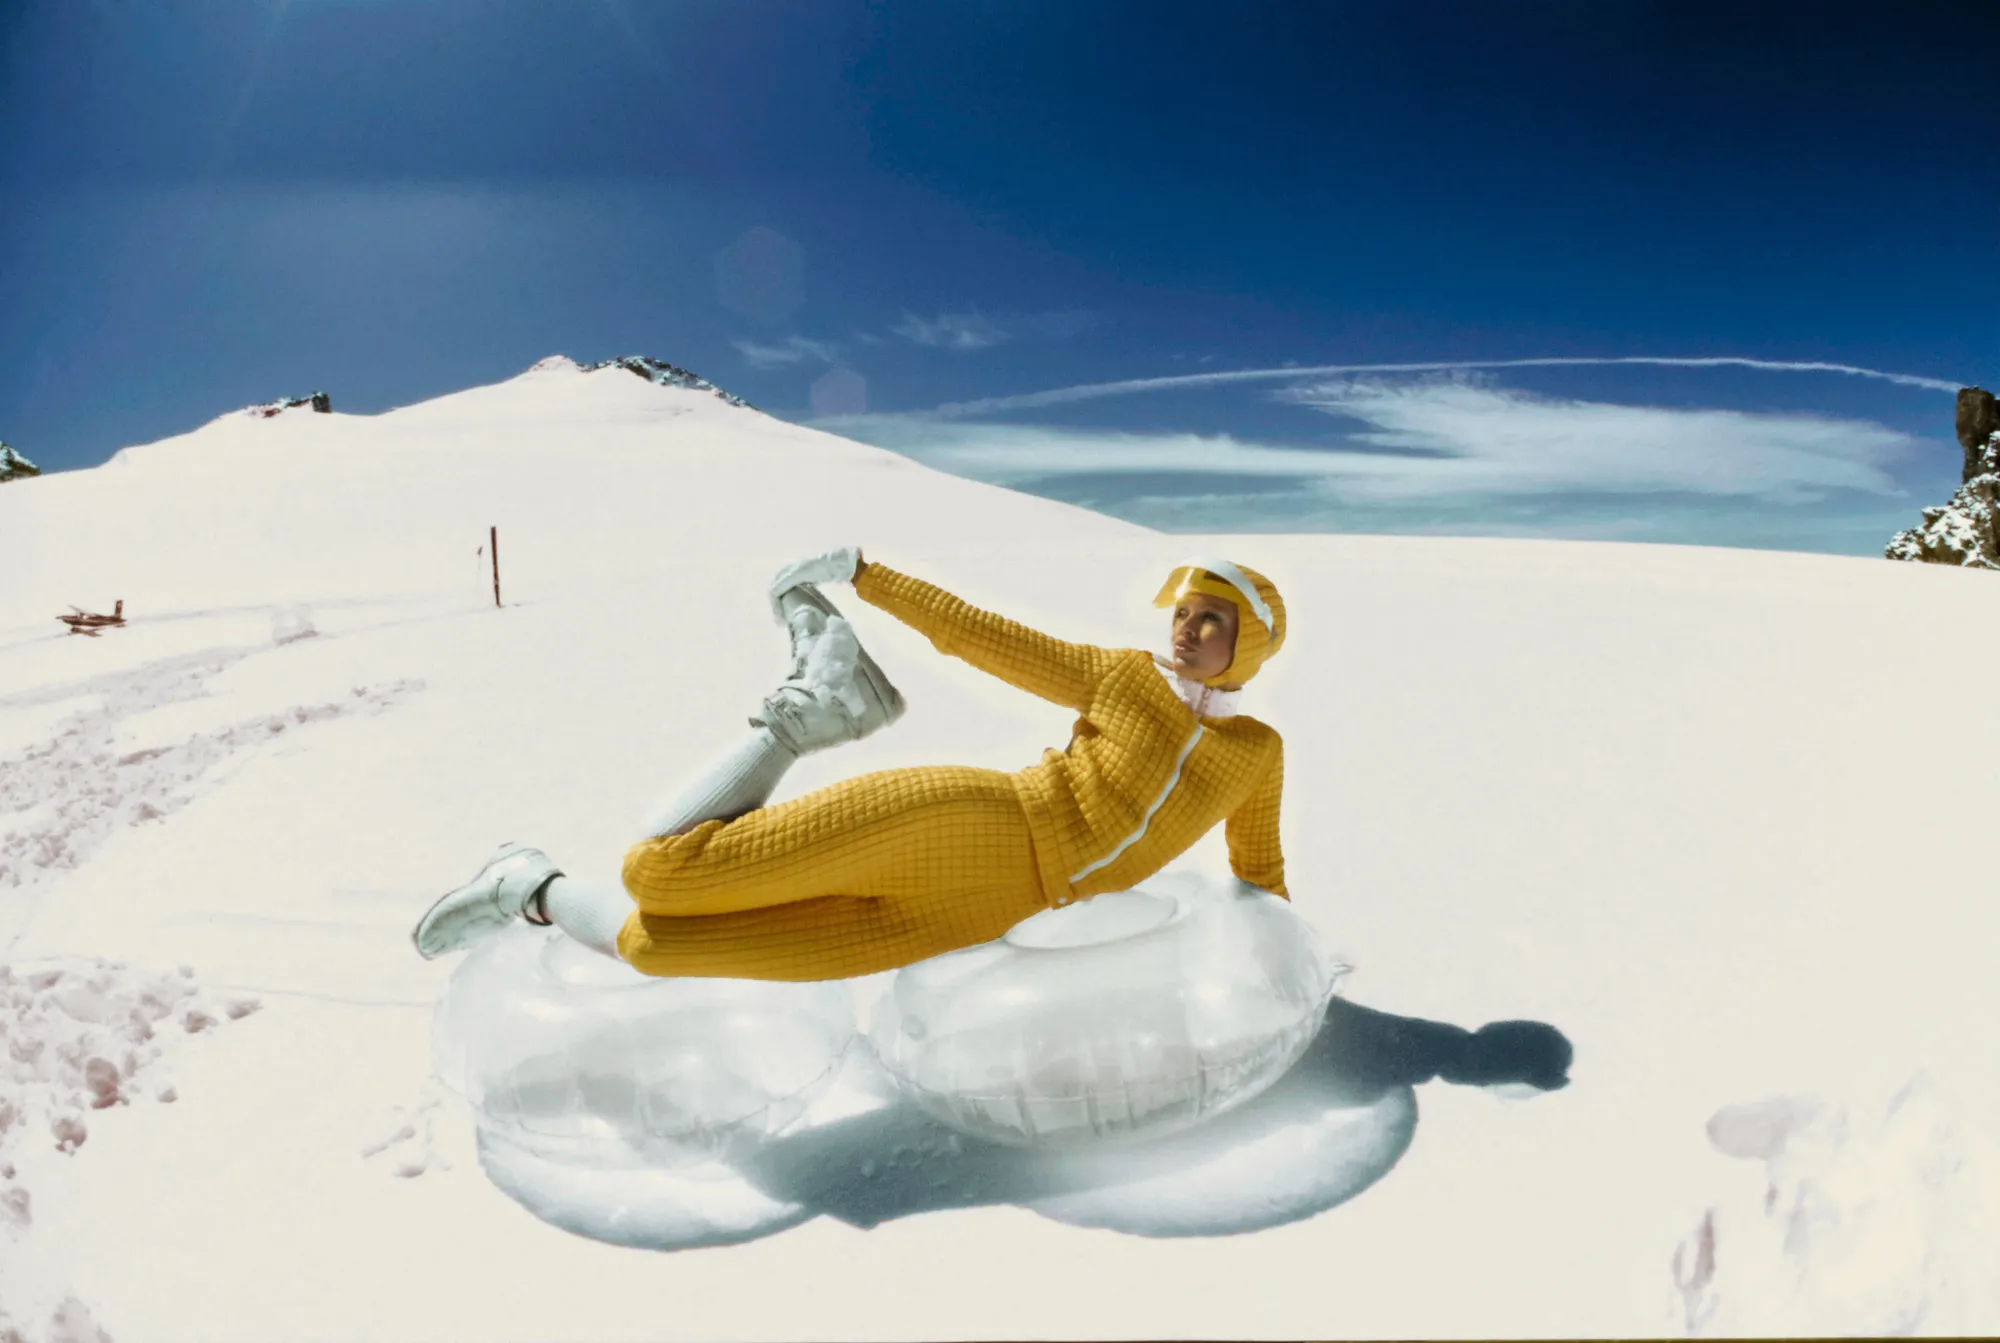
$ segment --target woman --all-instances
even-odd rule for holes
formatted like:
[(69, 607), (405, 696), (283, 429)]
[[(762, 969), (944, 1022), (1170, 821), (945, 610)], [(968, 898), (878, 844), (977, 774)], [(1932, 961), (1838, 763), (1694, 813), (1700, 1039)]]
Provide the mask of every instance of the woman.
[[(1285, 640), (1284, 604), (1267, 578), (1222, 560), (1198, 560), (1173, 569), (1154, 604), (1172, 608), (1171, 657), (1057, 641), (846, 549), (789, 566), (772, 583), (773, 608), (793, 632), (794, 675), (766, 701), (749, 739), (663, 813), (624, 858), (622, 892), (569, 880), (540, 850), (505, 844), (472, 881), (440, 899), (414, 932), (426, 957), (467, 945), (484, 929), (520, 917), (553, 924), (650, 974), (817, 981), (866, 975), (993, 939), (1036, 911), (1131, 886), (1160, 870), (1222, 820), (1237, 878), (1285, 896), (1279, 828), (1283, 744), (1275, 729), (1234, 712), (1238, 692)], [(800, 755), (864, 736), (900, 716), (902, 701), (815, 584), (852, 581), (859, 596), (926, 635), (935, 647), (1027, 691), (1080, 711), (1068, 748), (1017, 774), (945, 765), (875, 772), (772, 806), (763, 806), (787, 766)]]

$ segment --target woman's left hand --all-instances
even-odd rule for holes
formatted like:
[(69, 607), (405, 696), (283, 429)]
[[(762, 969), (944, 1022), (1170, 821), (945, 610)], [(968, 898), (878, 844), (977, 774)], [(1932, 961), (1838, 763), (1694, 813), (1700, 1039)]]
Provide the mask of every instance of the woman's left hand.
[(779, 624), (785, 624), (785, 617), (779, 600), (785, 592), (804, 583), (853, 582), (861, 563), (861, 553), (859, 547), (847, 547), (792, 563), (779, 571), (772, 580), (769, 593), (773, 614)]

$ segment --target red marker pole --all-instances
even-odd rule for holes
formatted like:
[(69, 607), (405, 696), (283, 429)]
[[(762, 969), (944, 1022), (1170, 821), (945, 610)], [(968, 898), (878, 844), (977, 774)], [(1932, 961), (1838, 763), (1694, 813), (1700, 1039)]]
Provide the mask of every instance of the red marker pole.
[(501, 606), (499, 569), (498, 563), (497, 525), (489, 527), (489, 539), (492, 561), (494, 597), (496, 608)]

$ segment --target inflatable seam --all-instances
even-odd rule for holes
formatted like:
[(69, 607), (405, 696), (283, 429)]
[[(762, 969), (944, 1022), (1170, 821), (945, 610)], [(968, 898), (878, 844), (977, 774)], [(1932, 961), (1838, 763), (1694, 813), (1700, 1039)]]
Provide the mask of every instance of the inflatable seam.
[(1144, 836), (1153, 818), (1177, 786), (1185, 763), (1204, 734), (1205, 727), (1197, 722), (1195, 729), (1177, 757), (1172, 772), (1164, 787), (1145, 812), (1137, 829), (1123, 840), (1107, 855), (1085, 867), (1068, 880), (1072, 885), (1115, 861)]

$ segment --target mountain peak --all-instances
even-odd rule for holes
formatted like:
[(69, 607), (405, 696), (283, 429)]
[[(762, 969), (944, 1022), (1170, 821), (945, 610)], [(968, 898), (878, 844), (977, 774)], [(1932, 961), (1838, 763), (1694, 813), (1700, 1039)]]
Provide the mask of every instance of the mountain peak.
[(621, 368), (656, 384), (712, 393), (729, 405), (755, 410), (748, 402), (688, 370), (664, 361), (641, 355), (629, 355), (587, 364), (580, 364), (565, 355), (555, 354), (540, 360), (527, 371), (531, 373), (570, 371), (589, 373), (614, 367)]

